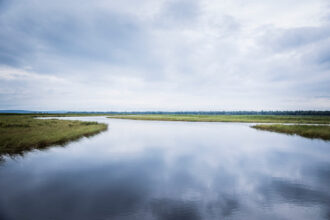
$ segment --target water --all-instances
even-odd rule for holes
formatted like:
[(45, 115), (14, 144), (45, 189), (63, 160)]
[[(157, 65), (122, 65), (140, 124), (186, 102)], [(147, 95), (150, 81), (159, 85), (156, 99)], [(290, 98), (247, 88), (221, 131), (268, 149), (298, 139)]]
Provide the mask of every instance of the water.
[(252, 129), (248, 124), (234, 123), (210, 123), (142, 121), (111, 119), (102, 117), (87, 117), (83, 119), (109, 123), (108, 131), (89, 138), (84, 138), (63, 147), (59, 146), (40, 151), (36, 150), (16, 158), (6, 158), (0, 166), (0, 219), (10, 220), (23, 219), (80, 219), (243, 219), (300, 219), (330, 219), (330, 143), (319, 140), (314, 140)]

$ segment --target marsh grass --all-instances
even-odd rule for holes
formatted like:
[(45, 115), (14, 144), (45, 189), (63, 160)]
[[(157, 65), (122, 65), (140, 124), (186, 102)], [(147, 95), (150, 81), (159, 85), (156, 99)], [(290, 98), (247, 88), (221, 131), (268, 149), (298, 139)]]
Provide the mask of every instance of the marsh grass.
[(203, 122), (233, 122), (254, 123), (287, 123), (310, 124), (330, 124), (330, 116), (293, 116), (271, 115), (113, 115), (108, 117), (111, 118), (129, 119), (138, 120), (147, 120), (170, 121), (180, 121)]
[(55, 144), (64, 144), (70, 141), (78, 139), (84, 136), (91, 136), (107, 129), (107, 125), (94, 122), (73, 121), (68, 120), (46, 119), (36, 119), (30, 116), (20, 116), (18, 115), (6, 116), (0, 115), (0, 155), (8, 154), (9, 155), (21, 154), (21, 153), (35, 148), (42, 149)]
[(329, 141), (330, 139), (330, 126), (324, 125), (291, 125), (271, 124), (266, 124), (268, 125), (262, 124), (263, 125), (258, 124), (260, 125), (255, 125), (251, 127), (261, 130), (283, 133), (291, 135), (297, 135), (308, 138), (316, 138), (325, 140)]

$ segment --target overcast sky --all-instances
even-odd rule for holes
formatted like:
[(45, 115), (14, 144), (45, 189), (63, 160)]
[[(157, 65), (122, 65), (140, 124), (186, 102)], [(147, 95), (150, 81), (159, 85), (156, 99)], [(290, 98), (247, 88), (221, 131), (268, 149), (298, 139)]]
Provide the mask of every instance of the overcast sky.
[(57, 110), (252, 110), (330, 110), (330, 5), (328, 0), (149, 0), (79, 0), (0, 0), (0, 109)]

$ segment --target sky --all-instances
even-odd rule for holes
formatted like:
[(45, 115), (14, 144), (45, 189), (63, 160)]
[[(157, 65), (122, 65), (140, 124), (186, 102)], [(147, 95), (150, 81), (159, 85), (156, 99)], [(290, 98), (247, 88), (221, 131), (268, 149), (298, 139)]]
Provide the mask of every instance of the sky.
[(217, 110), (330, 110), (330, 2), (326, 0), (129, 0), (69, 0), (0, 0), (0, 109), (95, 111), (163, 110), (167, 111), (200, 110), (212, 111)]

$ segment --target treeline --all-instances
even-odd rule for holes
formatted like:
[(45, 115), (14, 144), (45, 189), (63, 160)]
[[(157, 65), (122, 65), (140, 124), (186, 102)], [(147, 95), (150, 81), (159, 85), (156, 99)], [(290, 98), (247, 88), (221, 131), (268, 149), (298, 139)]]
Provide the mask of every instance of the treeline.
[(127, 112), (121, 111), (108, 111), (106, 112), (67, 112), (67, 114), (125, 114), (123, 115), (129, 114), (140, 115), (147, 114), (168, 115), (293, 115), (291, 116), (298, 115), (303, 115), (307, 116), (311, 115), (318, 116), (330, 116), (330, 111), (125, 111)]

